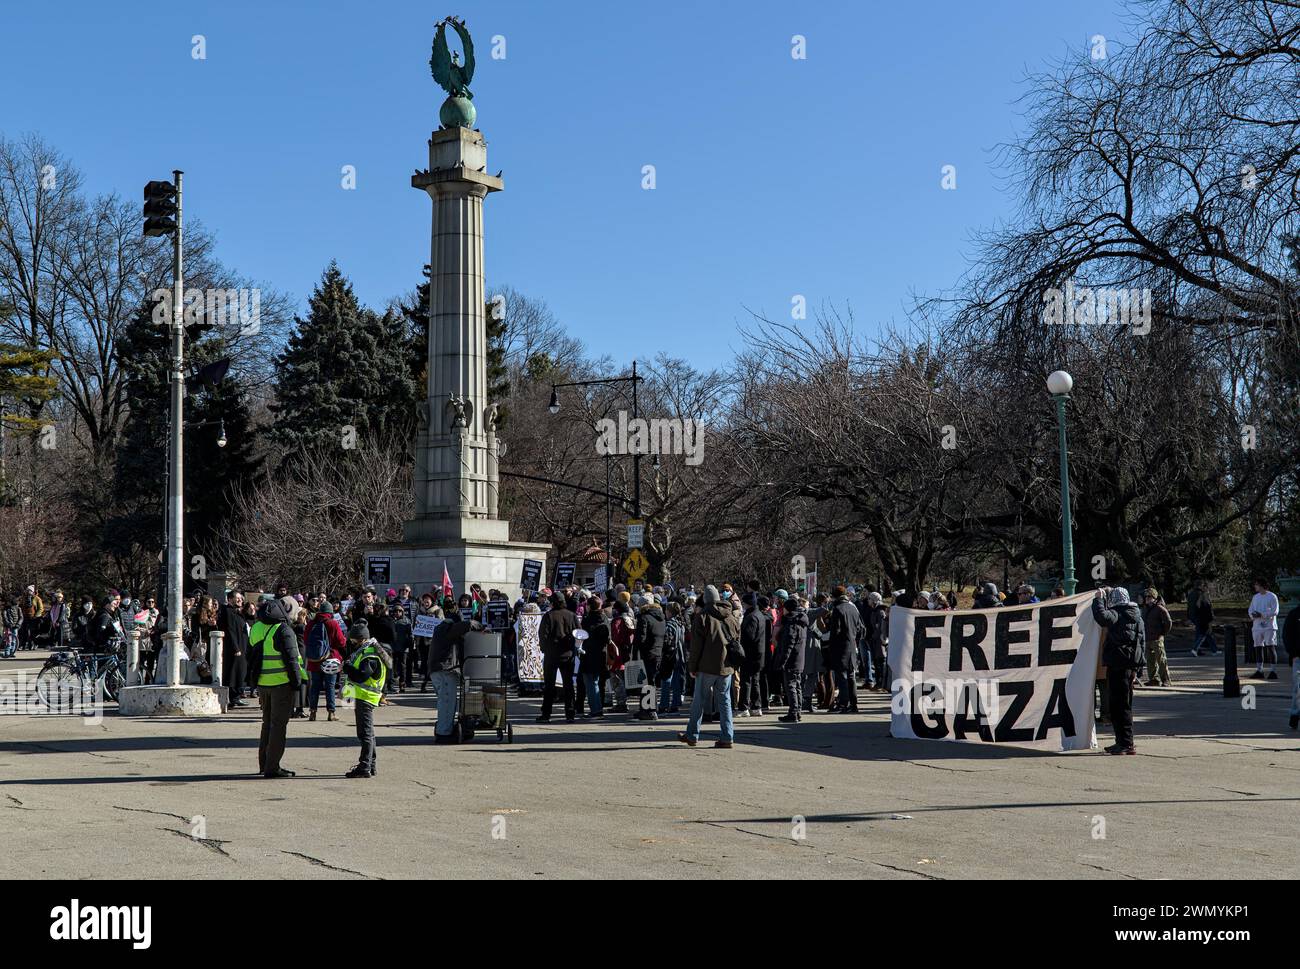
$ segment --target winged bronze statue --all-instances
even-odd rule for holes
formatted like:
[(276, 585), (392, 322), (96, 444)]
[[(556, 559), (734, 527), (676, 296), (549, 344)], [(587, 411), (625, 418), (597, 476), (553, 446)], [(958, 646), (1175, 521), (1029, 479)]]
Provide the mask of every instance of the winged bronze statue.
[[(462, 18), (449, 17), (437, 25), (430, 63), (432, 74), (437, 83), (453, 97), (461, 97), (472, 101), (473, 96), (468, 86), (473, 77), (475, 64), (472, 40)], [(458, 55), (448, 49), (446, 27), (449, 22), (459, 35), (464, 50), (465, 64), (460, 64)]]

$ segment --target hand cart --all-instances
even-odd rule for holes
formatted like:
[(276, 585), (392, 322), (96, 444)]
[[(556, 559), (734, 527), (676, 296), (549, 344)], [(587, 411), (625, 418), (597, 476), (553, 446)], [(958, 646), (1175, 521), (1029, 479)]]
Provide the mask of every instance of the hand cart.
[(471, 633), (466, 636), (466, 649), (478, 648), (485, 651), (463, 654), (459, 678), (457, 707), (461, 742), (468, 742), (478, 730), (495, 730), (499, 741), (513, 742), (513, 728), (508, 719), (508, 691), (502, 679), (502, 659), (499, 633)]

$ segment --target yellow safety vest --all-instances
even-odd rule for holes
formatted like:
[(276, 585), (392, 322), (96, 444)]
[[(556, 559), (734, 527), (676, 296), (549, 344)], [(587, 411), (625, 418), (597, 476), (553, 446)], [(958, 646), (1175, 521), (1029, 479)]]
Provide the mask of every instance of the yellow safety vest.
[[(378, 675), (356, 684), (349, 678), (343, 687), (343, 696), (358, 699), (375, 706), (379, 704), (386, 679), (386, 667), (380, 658)], [(369, 656), (378, 656), (378, 649), (371, 645), (362, 648), (349, 658), (346, 666), (359, 670), (359, 662)]]
[[(250, 631), (250, 646), (255, 648), (260, 644), (262, 652), (262, 661), (257, 686), (262, 687), (289, 685), (290, 679), (286, 668), (283, 654), (275, 648), (275, 634), (281, 624), (267, 624), (259, 620)], [(299, 657), (300, 672), (304, 683), (307, 675), (304, 663), (300, 652)]]

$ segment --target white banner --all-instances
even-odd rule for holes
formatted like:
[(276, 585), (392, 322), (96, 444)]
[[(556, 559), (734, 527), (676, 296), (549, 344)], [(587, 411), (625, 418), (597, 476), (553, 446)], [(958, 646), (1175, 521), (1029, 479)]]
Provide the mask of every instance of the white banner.
[(950, 740), (1017, 745), (1052, 750), (1088, 749), (1095, 746), (1094, 691), (1102, 631), (1091, 615), (1092, 592), (1023, 606), (957, 611), (890, 609), (888, 662), (891, 680), (891, 736), (898, 738)]

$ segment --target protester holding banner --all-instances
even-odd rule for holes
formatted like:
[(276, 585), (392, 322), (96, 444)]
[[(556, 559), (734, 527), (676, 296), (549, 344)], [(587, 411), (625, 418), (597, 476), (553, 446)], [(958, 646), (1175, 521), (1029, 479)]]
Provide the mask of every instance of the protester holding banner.
[(421, 595), (416, 611), (413, 632), (414, 651), (417, 655), (422, 677), (421, 692), (428, 692), (430, 683), (429, 653), (433, 632), (442, 615), (441, 609), (435, 605), (433, 594), (425, 593)]
[(1108, 629), (1102, 658), (1106, 667), (1110, 717), (1115, 733), (1116, 743), (1104, 749), (1111, 754), (1135, 754), (1132, 707), (1134, 686), (1143, 662), (1145, 650), (1145, 631), (1138, 606), (1130, 601), (1127, 590), (1122, 587), (1104, 588), (1096, 591), (1092, 605), (1092, 615), (1098, 624)]
[[(930, 611), (925, 596), (899, 596), (889, 614), (889, 652), (887, 660), (892, 686), (890, 736), (971, 743), (1023, 745), (1040, 749), (1070, 750), (1091, 749), (1095, 744), (1093, 696), (1101, 627), (1092, 614), (1092, 595), (1082, 594), (1051, 602), (955, 611)], [(901, 604), (913, 600), (915, 609)]]

